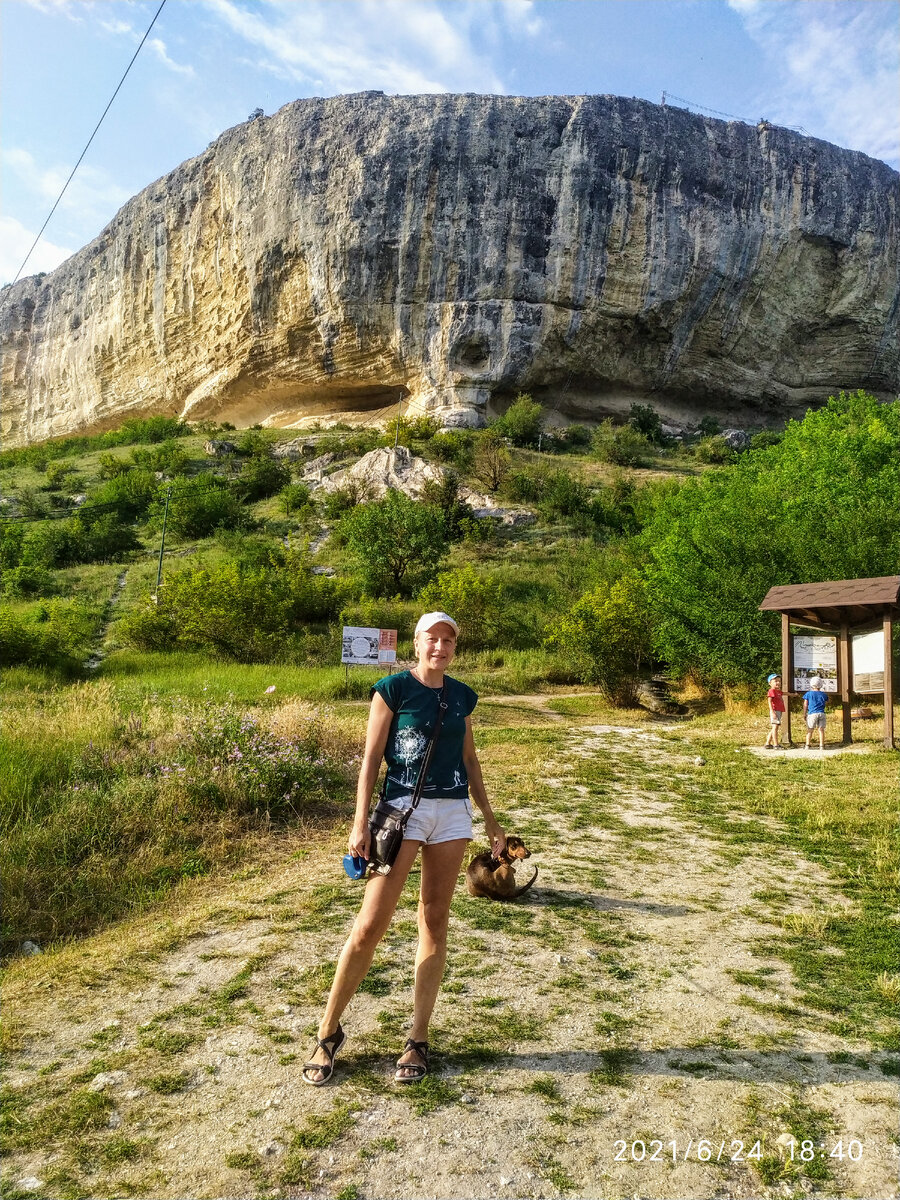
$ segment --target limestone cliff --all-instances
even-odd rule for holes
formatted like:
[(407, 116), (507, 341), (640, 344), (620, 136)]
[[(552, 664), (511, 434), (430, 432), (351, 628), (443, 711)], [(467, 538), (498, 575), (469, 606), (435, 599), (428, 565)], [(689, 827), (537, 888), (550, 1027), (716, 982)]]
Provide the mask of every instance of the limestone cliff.
[(898, 392), (898, 175), (883, 163), (779, 128), (726, 123), (650, 103), (611, 97), (386, 96), (369, 94), (300, 101), (226, 132), (206, 150), (130, 200), (100, 236), (49, 275), (24, 280), (2, 292), (2, 431), (7, 445), (117, 423), (126, 416), (159, 412), (288, 425), (316, 413), (375, 409), (405, 395), (449, 423), (476, 423), (521, 387), (579, 417), (604, 414), (643, 399), (672, 414), (803, 409), (841, 387), (865, 387), (885, 396)]

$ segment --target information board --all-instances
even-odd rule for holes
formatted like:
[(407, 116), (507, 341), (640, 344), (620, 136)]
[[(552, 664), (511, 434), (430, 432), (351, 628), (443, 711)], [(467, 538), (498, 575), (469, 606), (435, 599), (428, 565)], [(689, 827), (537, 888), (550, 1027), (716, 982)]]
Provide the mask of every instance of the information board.
[(851, 641), (851, 655), (853, 683), (853, 691), (859, 693), (879, 693), (884, 691), (885, 662), (884, 653), (884, 636), (881, 630), (868, 633), (853, 635)]
[(804, 693), (810, 689), (810, 680), (817, 676), (823, 681), (822, 685), (825, 692), (836, 693), (838, 689), (837, 680), (837, 638), (830, 635), (807, 635), (793, 634), (793, 692)]
[(341, 664), (354, 665), (375, 666), (396, 662), (397, 631), (384, 629), (365, 627), (350, 627), (344, 626), (342, 632)]

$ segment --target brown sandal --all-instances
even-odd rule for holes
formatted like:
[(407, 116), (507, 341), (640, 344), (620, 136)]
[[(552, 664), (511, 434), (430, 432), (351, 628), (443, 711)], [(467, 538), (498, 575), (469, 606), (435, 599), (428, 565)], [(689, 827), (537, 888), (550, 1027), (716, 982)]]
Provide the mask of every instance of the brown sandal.
[[(346, 1041), (346, 1036), (340, 1023), (334, 1033), (323, 1039), (316, 1039), (317, 1046), (324, 1051), (328, 1059), (327, 1063), (306, 1062), (301, 1069), (301, 1079), (310, 1086), (321, 1086), (330, 1080), (334, 1071), (334, 1062), (336, 1055)], [(319, 1079), (310, 1078), (306, 1073), (313, 1071), (323, 1073), (323, 1077)]]
[[(398, 1062), (394, 1077), (395, 1081), (401, 1083), (408, 1083), (417, 1082), (424, 1078), (429, 1069), (428, 1048), (428, 1041), (418, 1042), (408, 1038), (404, 1047), (404, 1052), (413, 1051), (422, 1059), (421, 1065), (413, 1062), (402, 1063)], [(401, 1072), (413, 1072), (410, 1074), (401, 1074)]]

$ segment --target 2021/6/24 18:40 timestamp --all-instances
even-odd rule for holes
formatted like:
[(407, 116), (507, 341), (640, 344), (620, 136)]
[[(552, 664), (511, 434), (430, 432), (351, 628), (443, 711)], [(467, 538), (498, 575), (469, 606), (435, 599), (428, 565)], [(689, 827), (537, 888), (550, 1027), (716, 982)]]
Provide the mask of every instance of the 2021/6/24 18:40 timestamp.
[[(737, 1139), (725, 1140), (703, 1138), (680, 1143), (677, 1139), (666, 1141), (658, 1139), (628, 1141), (618, 1140), (614, 1142), (614, 1161), (649, 1162), (659, 1161), (686, 1162), (692, 1159), (701, 1162), (736, 1162), (761, 1160), (765, 1152), (762, 1138), (750, 1144)], [(827, 1158), (857, 1162), (862, 1161), (863, 1147), (859, 1139), (838, 1139), (828, 1143), (816, 1143), (811, 1140), (797, 1141), (790, 1137), (785, 1144), (785, 1151), (791, 1161), (806, 1162)]]

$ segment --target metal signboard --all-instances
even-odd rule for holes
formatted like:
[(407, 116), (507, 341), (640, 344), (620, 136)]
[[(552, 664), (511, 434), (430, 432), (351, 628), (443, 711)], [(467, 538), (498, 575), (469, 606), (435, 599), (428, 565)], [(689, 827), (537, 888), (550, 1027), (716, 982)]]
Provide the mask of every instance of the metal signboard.
[(352, 627), (344, 626), (342, 633), (342, 645), (341, 662), (346, 665), (378, 666), (387, 663), (396, 662), (397, 631), (384, 629), (365, 627)]

